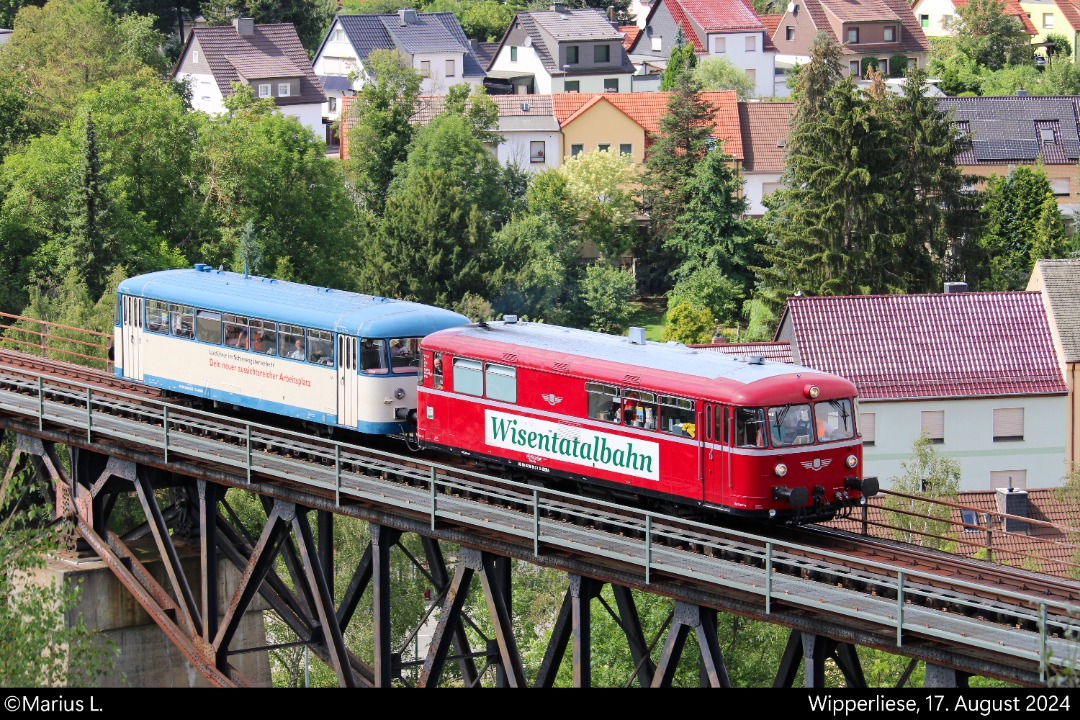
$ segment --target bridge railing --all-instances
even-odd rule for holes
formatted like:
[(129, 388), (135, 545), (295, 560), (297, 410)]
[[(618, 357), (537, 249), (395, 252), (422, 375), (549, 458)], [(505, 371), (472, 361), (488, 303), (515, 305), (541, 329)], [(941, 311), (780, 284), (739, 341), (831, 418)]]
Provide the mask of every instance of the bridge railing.
[(107, 354), (113, 337), (110, 333), (105, 333), (15, 314), (0, 312), (0, 347), (16, 350), (31, 355), (84, 365), (98, 369), (111, 370), (113, 365)]

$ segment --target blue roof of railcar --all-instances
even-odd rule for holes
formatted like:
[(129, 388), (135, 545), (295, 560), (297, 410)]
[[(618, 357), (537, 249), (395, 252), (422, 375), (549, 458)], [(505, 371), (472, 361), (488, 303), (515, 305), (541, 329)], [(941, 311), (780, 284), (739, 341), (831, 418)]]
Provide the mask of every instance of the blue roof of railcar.
[(422, 336), (438, 330), (468, 323), (468, 318), (452, 311), (423, 304), (218, 270), (205, 265), (197, 265), (193, 268), (154, 272), (126, 279), (118, 287), (118, 293), (171, 302), (320, 329), (376, 337)]

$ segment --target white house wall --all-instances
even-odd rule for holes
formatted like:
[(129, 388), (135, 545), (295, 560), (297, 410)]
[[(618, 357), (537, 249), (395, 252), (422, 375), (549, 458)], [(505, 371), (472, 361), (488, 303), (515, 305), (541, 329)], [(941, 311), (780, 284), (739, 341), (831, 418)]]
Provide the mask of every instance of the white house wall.
[[(500, 163), (505, 166), (513, 164), (527, 172), (536, 172), (559, 167), (562, 153), (560, 145), (561, 135), (559, 131), (543, 132), (511, 132), (499, 130), (506, 140), (498, 146), (497, 157)], [(531, 158), (531, 145), (532, 141), (545, 141), (545, 161), (541, 163), (532, 163)]]
[[(413, 68), (421, 72), (422, 62), (430, 62), (430, 72), (423, 80), (421, 86), (421, 94), (428, 95), (437, 95), (446, 94), (451, 86), (463, 83), (474, 85), (482, 84), (483, 76), (467, 78), (462, 77), (464, 61), (464, 53), (418, 53), (413, 58)], [(455, 74), (451, 77), (446, 76), (446, 60), (453, 60), (455, 65)]]
[[(986, 490), (991, 488), (991, 471), (1026, 470), (1026, 488), (1044, 488), (1062, 486), (1065, 470), (1065, 429), (1066, 397), (1061, 395), (915, 401), (860, 401), (860, 414), (875, 413), (875, 445), (864, 445), (864, 476), (877, 476), (883, 489), (891, 488), (892, 478), (902, 476), (901, 462), (911, 461), (914, 442), (921, 432), (923, 411), (944, 411), (944, 443), (932, 445), (937, 454), (957, 460), (961, 467), (961, 490)], [(993, 437), (993, 409), (1024, 407), (1024, 440), (994, 442)]]
[[(776, 52), (763, 50), (764, 34), (759, 33), (733, 33), (713, 34), (708, 36), (708, 51), (710, 56), (723, 57), (742, 70), (753, 70), (755, 78), (754, 94), (758, 97), (771, 97), (774, 93), (774, 81)], [(747, 36), (754, 39), (755, 51), (748, 52), (745, 46)], [(721, 52), (718, 47), (722, 44), (725, 49)]]
[(311, 130), (319, 140), (324, 140), (326, 135), (325, 129), (322, 118), (322, 104), (308, 103), (296, 105), (284, 106), (277, 108), (281, 113), (290, 117), (294, 117), (303, 125)]
[(958, 14), (952, 0), (921, 0), (911, 8), (917, 23), (922, 15), (927, 15), (929, 24), (921, 29), (927, 37), (946, 37), (951, 34), (944, 28), (943, 21), (946, 16), (954, 17)]
[[(532, 47), (518, 46), (517, 55), (517, 61), (510, 61), (510, 46), (502, 46), (490, 68), (489, 71), (511, 72), (519, 72), (523, 75), (532, 75), (534, 79), (534, 94), (549, 94), (553, 93), (551, 76)], [(558, 90), (562, 91), (561, 83)]]
[(781, 177), (780, 173), (748, 173), (743, 174), (742, 178), (744, 182), (743, 194), (748, 203), (746, 214), (753, 216), (763, 216), (766, 210), (763, 204), (764, 190), (765, 185), (779, 183)]
[(193, 108), (213, 115), (224, 112), (223, 97), (212, 74), (179, 73), (176, 78), (181, 81), (187, 81), (191, 89), (191, 100)]

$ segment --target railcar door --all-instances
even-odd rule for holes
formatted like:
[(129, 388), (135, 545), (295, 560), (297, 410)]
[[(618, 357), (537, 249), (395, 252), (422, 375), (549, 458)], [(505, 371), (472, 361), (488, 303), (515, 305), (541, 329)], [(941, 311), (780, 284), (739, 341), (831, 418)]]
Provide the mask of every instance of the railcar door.
[(727, 485), (729, 456), (728, 447), (730, 412), (726, 406), (706, 402), (704, 411), (705, 431), (703, 436), (704, 446), (703, 456), (704, 498), (707, 503), (722, 504), (727, 500)]
[(354, 428), (358, 426), (358, 382), (357, 341), (355, 337), (342, 334), (337, 335), (338, 381), (338, 424)]
[(142, 339), (144, 302), (143, 298), (124, 295), (122, 306), (122, 326), (120, 355), (123, 371), (123, 377), (138, 380), (143, 380), (142, 354), (140, 350)]

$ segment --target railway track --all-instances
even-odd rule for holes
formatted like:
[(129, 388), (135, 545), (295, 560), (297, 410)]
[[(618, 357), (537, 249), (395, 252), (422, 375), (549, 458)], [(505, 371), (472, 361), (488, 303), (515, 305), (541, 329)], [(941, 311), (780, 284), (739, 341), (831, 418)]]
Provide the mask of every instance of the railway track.
[[(335, 503), (385, 503), (396, 512), (423, 521), (429, 517), (428, 505), (398, 498), (424, 497), (435, 481), (451, 500), (469, 504), (473, 517), (468, 532), (497, 541), (520, 540), (541, 518), (559, 533), (579, 539), (544, 551), (571, 555), (590, 542), (618, 549), (607, 554), (597, 551), (591, 562), (625, 573), (628, 561), (618, 548), (642, 545), (656, 559), (654, 572), (677, 584), (694, 584), (711, 572), (738, 575), (738, 567), (764, 575), (766, 586), (784, 577), (951, 615), (1035, 632), (1044, 621), (1051, 637), (1067, 637), (1077, 620), (1058, 610), (1044, 618), (1039, 604), (1049, 602), (1057, 608), (1080, 605), (1078, 584), (985, 562), (962, 559), (948, 554), (816, 526), (773, 528), (767, 537), (761, 525), (753, 533), (676, 518), (643, 514), (639, 508), (573, 495), (550, 495), (541, 506), (537, 499), (540, 478), (534, 486), (479, 472), (469, 460), (455, 457), (399, 454), (407, 448), (402, 442), (350, 436), (344, 444), (322, 437), (305, 436), (285, 428), (246, 424), (250, 418), (192, 412), (151, 389), (69, 363), (0, 351), (0, 389), (32, 398), (42, 389), (49, 402), (70, 406), (73, 418), (82, 412), (92, 391), (92, 412), (161, 429), (176, 454), (201, 464), (248, 471), (248, 482), (270, 482)], [(114, 441), (141, 448), (141, 442), (116, 431)], [(918, 579), (896, 583), (905, 571)], [(465, 510), (445, 510), (448, 519)], [(668, 568), (692, 568), (684, 574)], [(236, 459), (247, 456), (246, 468)], [(104, 420), (94, 422), (104, 432)]]

